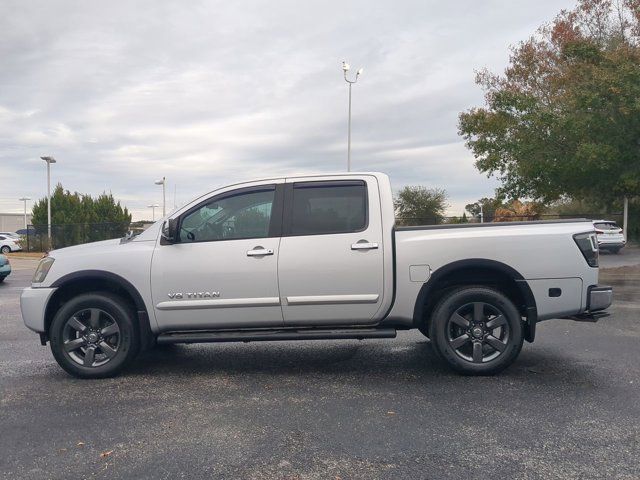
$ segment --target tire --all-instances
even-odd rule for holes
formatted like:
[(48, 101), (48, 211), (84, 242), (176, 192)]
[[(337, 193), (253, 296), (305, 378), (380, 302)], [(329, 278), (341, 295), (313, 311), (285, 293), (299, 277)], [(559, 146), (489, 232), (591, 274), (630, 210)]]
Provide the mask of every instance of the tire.
[(11, 248), (7, 245), (0, 247), (0, 253), (5, 254), (9, 253), (11, 252)]
[(493, 375), (503, 370), (513, 363), (521, 351), (524, 335), (521, 315), (513, 303), (500, 291), (487, 287), (475, 286), (456, 289), (444, 297), (435, 308), (431, 317), (429, 336), (434, 343), (436, 352), (453, 370), (466, 375)]
[(4, 281), (6, 277), (0, 277), (0, 283), (4, 282)]
[(104, 292), (93, 292), (76, 296), (64, 304), (55, 315), (49, 331), (50, 344), (53, 355), (60, 366), (68, 373), (79, 378), (104, 378), (114, 376), (133, 361), (139, 350), (139, 332), (133, 321), (134, 315), (132, 309), (118, 296)]

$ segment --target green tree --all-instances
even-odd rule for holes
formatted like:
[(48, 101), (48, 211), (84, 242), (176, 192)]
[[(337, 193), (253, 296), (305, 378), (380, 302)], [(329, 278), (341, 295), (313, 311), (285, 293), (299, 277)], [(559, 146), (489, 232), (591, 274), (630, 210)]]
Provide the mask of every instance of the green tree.
[[(611, 207), (605, 206), (599, 203), (594, 203), (587, 200), (579, 200), (563, 198), (547, 206), (546, 213), (550, 215), (557, 215), (561, 217), (583, 215), (605, 217), (612, 209)], [(616, 205), (612, 206), (619, 211), (622, 209), (621, 205)]]
[(471, 215), (475, 218), (479, 218), (481, 210), (482, 211), (484, 220), (487, 221), (491, 221), (495, 216), (495, 211), (499, 208), (505, 207), (502, 199), (498, 198), (491, 198), (483, 197), (476, 202), (469, 204), (465, 205), (465, 210)]
[(486, 107), (472, 109), (460, 115), (459, 129), (476, 158), (476, 166), (482, 172), (499, 177), (502, 183), (498, 192), (511, 198), (528, 198), (549, 202), (564, 197), (583, 199), (595, 198), (610, 199), (640, 195), (640, 0), (579, 0), (575, 10), (561, 12), (551, 24), (541, 27), (537, 34), (513, 48), (509, 65), (502, 76), (484, 70), (477, 75), (477, 82), (485, 91)]
[(399, 191), (394, 200), (397, 224), (402, 225), (438, 224), (443, 222), (447, 205), (447, 195), (445, 190), (435, 188), (431, 189), (421, 186), (406, 186)]
[[(51, 201), (53, 247), (58, 248), (71, 245), (110, 238), (116, 238), (125, 234), (131, 222), (131, 214), (116, 201), (111, 194), (103, 193), (96, 198), (76, 192), (65, 191), (60, 183), (53, 190)], [(47, 219), (47, 199), (43, 198), (34, 203), (32, 211), (32, 222), (39, 232), (46, 233)]]

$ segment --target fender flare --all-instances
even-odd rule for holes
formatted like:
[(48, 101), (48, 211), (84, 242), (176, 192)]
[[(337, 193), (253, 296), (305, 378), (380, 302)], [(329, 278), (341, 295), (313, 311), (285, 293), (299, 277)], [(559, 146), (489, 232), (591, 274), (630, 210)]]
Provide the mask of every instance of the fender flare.
[(86, 279), (106, 280), (118, 284), (122, 289), (126, 291), (133, 300), (135, 307), (138, 321), (140, 328), (141, 342), (141, 346), (143, 350), (149, 346), (154, 336), (152, 332), (147, 306), (137, 288), (127, 280), (121, 276), (111, 272), (102, 270), (80, 270), (65, 275), (55, 280), (50, 286), (52, 288), (58, 288), (62, 287), (70, 282)]
[(418, 294), (414, 308), (414, 322), (417, 322), (423, 317), (426, 300), (429, 296), (439, 285), (440, 280), (449, 274), (457, 270), (471, 268), (489, 269), (497, 271), (511, 278), (516, 284), (524, 300), (526, 310), (525, 315), (527, 319), (525, 326), (525, 339), (531, 343), (535, 338), (535, 332), (537, 320), (537, 308), (535, 298), (531, 289), (525, 278), (516, 270), (512, 267), (508, 265), (498, 261), (482, 258), (472, 258), (451, 262), (435, 270), (432, 274), (429, 279), (421, 288)]

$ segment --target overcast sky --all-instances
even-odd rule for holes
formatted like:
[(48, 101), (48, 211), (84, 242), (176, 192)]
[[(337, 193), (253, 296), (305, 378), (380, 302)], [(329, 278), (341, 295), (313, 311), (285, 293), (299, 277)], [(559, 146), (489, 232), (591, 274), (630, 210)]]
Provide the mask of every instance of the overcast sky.
[(346, 168), (347, 87), (342, 77), (341, 60), (366, 70), (353, 90), (352, 166), (357, 171), (383, 171), (390, 175), (395, 190), (407, 184), (445, 188), (449, 194), (449, 214), (460, 215), (466, 203), (492, 194), (497, 182), (478, 173), (457, 131), (458, 112), (482, 104), (482, 92), (474, 83), (474, 71), (483, 67), (502, 72), (508, 60), (509, 47), (533, 33), (538, 26), (575, 2), (560, 0), (358, 1), (266, 1), (262, 2), (166, 1), (2, 1), (0, 22), (0, 212), (21, 212), (20, 196), (39, 198), (46, 194), (46, 169), (40, 155), (53, 155), (59, 162), (52, 167), (52, 183), (61, 182), (66, 189), (95, 195), (108, 190), (134, 213), (134, 219), (151, 218), (149, 203), (161, 203), (161, 190), (153, 180), (167, 176), (167, 207), (173, 207), (175, 185), (178, 205), (228, 182), (295, 173), (341, 171)]

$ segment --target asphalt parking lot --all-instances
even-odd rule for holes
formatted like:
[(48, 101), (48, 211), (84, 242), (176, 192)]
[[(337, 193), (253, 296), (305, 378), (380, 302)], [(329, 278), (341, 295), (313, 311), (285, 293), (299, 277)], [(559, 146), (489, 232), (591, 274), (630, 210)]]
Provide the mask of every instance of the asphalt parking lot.
[(601, 255), (601, 265), (613, 267), (601, 272), (601, 283), (614, 284), (616, 297), (611, 317), (594, 324), (557, 320), (540, 323), (535, 344), (526, 344), (517, 362), (498, 377), (466, 378), (450, 373), (436, 358), (428, 341), (417, 332), (401, 332), (396, 340), (338, 341), (192, 345), (152, 351), (141, 356), (136, 365), (115, 379), (91, 381), (72, 379), (56, 365), (48, 348), (40, 346), (37, 337), (23, 326), (19, 310), (19, 293), (29, 283), (35, 261), (13, 259), (14, 272), (0, 287), (0, 479), (117, 478), (166, 479), (183, 478), (284, 478), (288, 479), (459, 478), (640, 478), (640, 250), (630, 249), (619, 256)]

